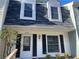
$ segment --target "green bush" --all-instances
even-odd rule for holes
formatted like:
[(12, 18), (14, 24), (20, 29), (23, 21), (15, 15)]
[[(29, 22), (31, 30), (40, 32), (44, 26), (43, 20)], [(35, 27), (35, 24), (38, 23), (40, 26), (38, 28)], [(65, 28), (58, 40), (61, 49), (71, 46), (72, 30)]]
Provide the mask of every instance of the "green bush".
[(61, 59), (61, 58), (60, 54), (56, 54), (56, 59)]
[(51, 57), (48, 53), (46, 56), (46, 59), (51, 59)]

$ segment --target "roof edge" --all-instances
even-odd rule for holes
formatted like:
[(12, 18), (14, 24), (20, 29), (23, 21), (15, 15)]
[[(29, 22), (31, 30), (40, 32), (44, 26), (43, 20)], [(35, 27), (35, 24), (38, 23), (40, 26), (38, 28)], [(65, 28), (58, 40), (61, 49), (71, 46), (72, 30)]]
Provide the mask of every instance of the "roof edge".
[(62, 6), (75, 6), (73, 7), (78, 6), (79, 6), (79, 2), (71, 1), (73, 2), (68, 3)]

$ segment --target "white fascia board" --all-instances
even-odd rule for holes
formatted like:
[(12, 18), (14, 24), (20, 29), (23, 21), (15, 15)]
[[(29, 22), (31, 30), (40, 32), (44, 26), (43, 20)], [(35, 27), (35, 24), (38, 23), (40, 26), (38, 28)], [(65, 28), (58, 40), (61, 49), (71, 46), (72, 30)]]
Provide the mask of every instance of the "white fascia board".
[(46, 26), (42, 25), (44, 26), (36, 25), (25, 26), (13, 25), (4, 25), (4, 27), (5, 27), (18, 28), (22, 29), (26, 28), (30, 28), (34, 29), (32, 28), (43, 29), (57, 29), (55, 30), (59, 29), (58, 30), (70, 31), (74, 30), (74, 27), (73, 26), (69, 26), (59, 25), (50, 25), (52, 26), (48, 25)]

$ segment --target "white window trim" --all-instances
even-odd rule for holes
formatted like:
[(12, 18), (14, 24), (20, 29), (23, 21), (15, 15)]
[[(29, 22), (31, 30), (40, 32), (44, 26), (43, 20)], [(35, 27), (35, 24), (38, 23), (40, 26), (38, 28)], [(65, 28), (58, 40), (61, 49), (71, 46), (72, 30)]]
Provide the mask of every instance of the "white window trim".
[[(61, 10), (59, 6), (49, 6), (48, 4), (48, 16), (50, 21), (58, 21), (62, 22), (62, 19)], [(58, 11), (58, 19), (52, 19), (51, 11), (51, 7), (57, 7)]]
[(58, 44), (59, 47), (59, 53), (61, 53), (61, 46), (60, 39), (59, 35), (46, 35), (46, 46), (47, 46), (46, 50), (48, 54), (57, 54), (58, 52), (48, 52), (48, 43), (47, 36), (58, 36), (58, 42), (59, 46)]
[[(31, 20), (35, 20), (36, 18), (36, 7), (35, 3), (29, 2), (22, 2), (21, 4), (20, 15), (20, 19), (25, 19), (28, 20), (26, 19)], [(24, 14), (24, 7), (25, 3), (27, 4), (29, 4), (27, 3), (32, 4), (32, 17), (25, 17)]]

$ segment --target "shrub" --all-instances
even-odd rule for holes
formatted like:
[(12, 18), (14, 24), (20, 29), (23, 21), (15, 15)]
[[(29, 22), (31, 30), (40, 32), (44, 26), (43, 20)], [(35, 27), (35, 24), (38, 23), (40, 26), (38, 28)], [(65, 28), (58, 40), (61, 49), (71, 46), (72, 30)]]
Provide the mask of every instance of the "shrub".
[(57, 54), (56, 55), (56, 59), (61, 59), (61, 57), (59, 53)]
[(46, 56), (46, 59), (51, 59), (51, 57), (48, 53)]
[(65, 51), (64, 56), (65, 59), (69, 58), (68, 52), (67, 54)]

